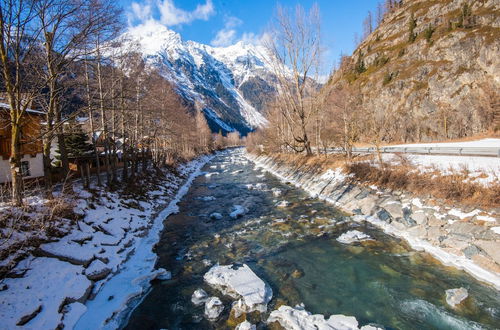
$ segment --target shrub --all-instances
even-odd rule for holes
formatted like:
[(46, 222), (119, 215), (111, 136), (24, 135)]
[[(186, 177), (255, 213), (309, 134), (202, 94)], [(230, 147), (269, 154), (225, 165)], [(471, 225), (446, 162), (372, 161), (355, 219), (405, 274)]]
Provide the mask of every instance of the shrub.
[(415, 18), (414, 19), (414, 15), (412, 12), (408, 26), (409, 28), (409, 36), (408, 40), (411, 44), (412, 43), (416, 40), (417, 35), (414, 31), (417, 25), (417, 22)]
[(434, 31), (435, 33), (435, 29), (432, 25), (428, 24), (430, 25), (425, 29), (424, 34), (424, 36), (428, 44), (432, 44), (432, 38)]

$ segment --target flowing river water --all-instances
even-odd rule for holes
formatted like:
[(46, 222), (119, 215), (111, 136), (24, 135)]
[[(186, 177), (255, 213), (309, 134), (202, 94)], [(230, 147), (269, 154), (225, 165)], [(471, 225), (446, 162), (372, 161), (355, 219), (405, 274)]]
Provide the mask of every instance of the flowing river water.
[[(232, 150), (218, 155), (202, 169), (207, 173), (197, 178), (179, 205), (180, 212), (166, 219), (165, 228), (155, 251), (159, 257), (157, 266), (172, 271), (172, 281), (154, 281), (151, 291), (134, 310), (125, 329), (229, 329), (235, 325), (228, 321), (231, 300), (204, 284), (203, 276), (212, 264), (232, 264), (245, 263), (273, 289), (273, 298), (268, 307), (269, 312), (284, 304), (291, 306), (302, 303), (309, 312), (326, 315), (339, 314), (355, 316), (361, 325), (372, 323), (391, 329), (494, 329), (500, 327), (500, 293), (493, 288), (481, 283), (462, 271), (442, 265), (426, 253), (413, 251), (405, 242), (384, 233), (371, 225), (352, 221), (349, 216), (322, 201), (310, 197), (305, 193), (254, 167), (253, 163), (245, 159), (242, 150)], [(218, 322), (209, 322), (203, 318), (203, 307), (196, 307), (191, 302), (191, 295), (197, 288), (203, 288), (210, 294), (220, 297), (225, 304), (225, 310)], [(469, 296), (461, 308), (453, 309), (445, 303), (445, 290), (460, 287), (468, 288)], [(375, 239), (351, 244), (342, 244), (336, 240), (341, 234), (354, 229), (365, 233)], [(236, 204), (248, 209), (247, 213), (235, 220), (229, 216)], [(265, 329), (266, 314), (255, 321), (258, 329)], [(215, 212), (221, 213), (223, 219), (213, 219), (209, 216)], [(287, 200), (288, 206), (278, 204)]]

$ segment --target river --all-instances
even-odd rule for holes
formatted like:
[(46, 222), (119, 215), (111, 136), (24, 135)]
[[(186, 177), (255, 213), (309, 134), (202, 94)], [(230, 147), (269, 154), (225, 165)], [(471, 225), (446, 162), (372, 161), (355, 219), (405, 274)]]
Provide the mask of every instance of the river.
[[(348, 216), (325, 202), (312, 198), (305, 193), (256, 168), (245, 158), (242, 150), (232, 150), (220, 154), (204, 167), (205, 174), (198, 177), (179, 205), (180, 212), (167, 218), (161, 239), (155, 249), (159, 257), (157, 266), (172, 271), (172, 281), (153, 281), (152, 288), (132, 313), (125, 329), (231, 329), (227, 322), (231, 300), (204, 284), (203, 276), (213, 264), (246, 264), (273, 289), (273, 298), (268, 307), (269, 312), (284, 304), (292, 306), (303, 302), (305, 309), (315, 314), (343, 314), (356, 317), (360, 325), (375, 324), (390, 329), (494, 329), (500, 325), (500, 295), (497, 290), (481, 283), (462, 271), (442, 265), (426, 253), (413, 251), (404, 241), (386, 234), (369, 224), (355, 222)], [(203, 318), (203, 307), (196, 307), (191, 302), (191, 295), (198, 287), (220, 297), (227, 307), (218, 322), (210, 322)], [(469, 292), (469, 296), (461, 308), (453, 309), (445, 303), (445, 290), (464, 286)], [(337, 238), (349, 230), (358, 230), (370, 236), (372, 240), (347, 244), (340, 243)], [(235, 205), (240, 205), (247, 213), (236, 219), (230, 217)], [(265, 329), (266, 314), (254, 320), (260, 329)]]

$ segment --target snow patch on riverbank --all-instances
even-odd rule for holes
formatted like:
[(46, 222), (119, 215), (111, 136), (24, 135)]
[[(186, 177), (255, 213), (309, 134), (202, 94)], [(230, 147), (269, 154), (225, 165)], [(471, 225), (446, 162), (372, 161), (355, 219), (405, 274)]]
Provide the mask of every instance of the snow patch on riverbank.
[(344, 244), (351, 244), (351, 243), (364, 241), (373, 239), (370, 236), (364, 233), (357, 230), (352, 230), (342, 234), (342, 235), (337, 238), (337, 241)]
[(75, 329), (116, 329), (124, 322), (133, 307), (129, 304), (145, 293), (150, 288), (150, 281), (158, 276), (154, 268), (158, 256), (153, 251), (153, 247), (159, 240), (164, 220), (170, 215), (178, 212), (178, 203), (188, 191), (194, 179), (201, 174), (200, 170), (214, 156), (204, 156), (180, 168), (181, 173), (190, 175), (166, 208), (159, 213), (153, 221), (152, 226), (144, 237), (135, 244), (134, 252), (130, 256), (128, 260), (121, 265), (120, 269), (101, 289), (93, 300), (86, 302), (87, 310), (76, 324)]

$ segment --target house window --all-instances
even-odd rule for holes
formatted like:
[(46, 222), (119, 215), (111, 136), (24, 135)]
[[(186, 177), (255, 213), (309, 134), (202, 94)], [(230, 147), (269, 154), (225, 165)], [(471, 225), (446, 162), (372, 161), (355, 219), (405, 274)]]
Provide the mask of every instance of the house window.
[(28, 161), (24, 161), (22, 162), (21, 163), (21, 174), (24, 178), (25, 177), (31, 176), (30, 172), (29, 163)]

